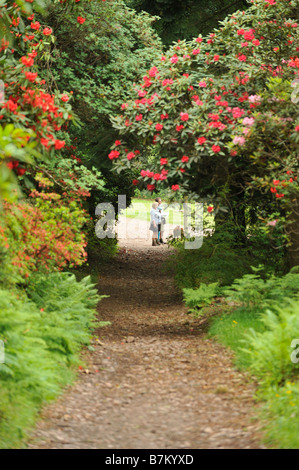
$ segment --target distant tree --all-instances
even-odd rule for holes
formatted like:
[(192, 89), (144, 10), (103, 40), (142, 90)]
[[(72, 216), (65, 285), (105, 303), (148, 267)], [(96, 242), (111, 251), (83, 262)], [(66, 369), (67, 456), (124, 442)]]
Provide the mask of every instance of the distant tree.
[(247, 0), (175, 0), (128, 0), (127, 3), (138, 11), (146, 11), (153, 15), (159, 16), (160, 20), (155, 24), (155, 28), (165, 44), (169, 45), (170, 43), (179, 39), (190, 39), (200, 33), (205, 34), (212, 31), (217, 26), (219, 21), (223, 19), (229, 14), (239, 9), (244, 10), (251, 5)]

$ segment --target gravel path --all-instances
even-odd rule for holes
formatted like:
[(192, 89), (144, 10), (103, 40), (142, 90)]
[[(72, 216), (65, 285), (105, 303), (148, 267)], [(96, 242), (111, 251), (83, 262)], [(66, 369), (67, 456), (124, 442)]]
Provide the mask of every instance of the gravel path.
[[(88, 369), (80, 372), (78, 381), (56, 402), (46, 407), (29, 444), (29, 448), (48, 448), (139, 449), (262, 448), (259, 424), (254, 418), (256, 411), (253, 399), (254, 387), (247, 377), (233, 368), (230, 353), (216, 342), (205, 338), (204, 331), (197, 326), (198, 321), (187, 316), (180, 294), (175, 288), (171, 274), (162, 268), (164, 261), (171, 253), (167, 246), (151, 247), (148, 239), (122, 239), (121, 251), (115, 260), (104, 266), (98, 285), (100, 293), (111, 295), (99, 303), (99, 319), (111, 321), (111, 326), (98, 330), (99, 340), (95, 341), (93, 353), (85, 352)], [(148, 224), (144, 223), (145, 232)]]

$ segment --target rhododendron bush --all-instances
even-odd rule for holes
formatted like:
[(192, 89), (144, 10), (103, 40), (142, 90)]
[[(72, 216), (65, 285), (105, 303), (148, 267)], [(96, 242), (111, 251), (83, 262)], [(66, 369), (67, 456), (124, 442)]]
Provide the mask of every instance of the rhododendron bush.
[[(162, 43), (151, 26), (156, 19), (143, 12), (138, 14), (133, 10), (127, 7), (125, 2), (118, 0), (77, 3), (85, 9), (79, 14), (87, 20), (79, 27), (76, 15), (66, 9), (65, 4), (57, 5), (47, 20), (54, 31), (56, 40), (52, 47), (49, 65), (43, 69), (43, 78), (48, 76), (53, 88), (57, 86), (66, 92), (70, 99), (73, 110), (80, 120), (80, 128), (70, 125), (68, 131), (75, 141), (70, 144), (76, 147), (72, 153), (89, 167), (93, 165), (104, 174), (107, 181), (105, 190), (109, 190), (109, 202), (117, 202), (118, 194), (126, 193), (128, 204), (135, 190), (129, 185), (134, 176), (134, 172), (128, 170), (126, 174), (118, 175), (111, 175), (111, 162), (106, 158), (107, 152), (114, 141), (116, 132), (111, 126), (109, 115), (116, 112), (126, 98), (132, 80), (140, 80), (154, 59), (162, 53)], [(94, 189), (89, 200), (90, 213), (94, 213), (94, 207), (108, 195)]]
[[(286, 228), (295, 223), (295, 215), (291, 214), (298, 191), (296, 171), (297, 167), (299, 118), (295, 96), (299, 63), (298, 54), (299, 46), (296, 2), (281, 0), (274, 1), (256, 0), (246, 12), (239, 11), (220, 22), (220, 28), (204, 38), (199, 35), (191, 41), (178, 41), (149, 69), (142, 81), (134, 86), (130, 99), (123, 103), (119, 115), (112, 118), (113, 125), (119, 132), (119, 136), (109, 155), (117, 172), (134, 166), (139, 172), (139, 186), (154, 191), (167, 186), (170, 192), (207, 202), (213, 202), (216, 214), (222, 209), (231, 212), (238, 226), (245, 228), (248, 211), (256, 211), (256, 218), (261, 217), (265, 227), (277, 210)], [(154, 150), (156, 157), (148, 159)]]
[[(2, 282), (8, 282), (26, 283), (31, 272), (47, 273), (57, 269), (61, 270), (65, 267), (79, 266), (86, 261), (86, 253), (84, 248), (86, 244), (85, 236), (81, 231), (82, 226), (88, 219), (85, 212), (81, 209), (75, 201), (69, 203), (56, 193), (33, 190), (29, 197), (33, 199), (34, 204), (24, 201), (12, 203), (4, 202), (4, 223), (0, 221), (0, 244), (1, 250), (0, 255), (2, 264), (1, 271)], [(43, 186), (46, 180), (43, 179)]]
[[(21, 2), (17, 3), (7, 2), (0, 6), (1, 39), (0, 74), (0, 200), (1, 206), (0, 223), (1, 275), (11, 281), (20, 283), (26, 281), (32, 271), (50, 271), (82, 264), (86, 258), (86, 240), (81, 228), (89, 219), (83, 205), (93, 188), (104, 188), (105, 183), (100, 174), (95, 168), (87, 169), (73, 153), (70, 144), (70, 138), (67, 131), (69, 122), (74, 120), (70, 99), (71, 95), (58, 89), (52, 90), (49, 81), (41, 76), (43, 68), (47, 65), (55, 39), (53, 29), (36, 17), (36, 12), (43, 13), (42, 7), (53, 8), (53, 3), (29, 2)], [(81, 6), (76, 6), (76, 1), (69, 1), (65, 6), (73, 15), (83, 10)]]

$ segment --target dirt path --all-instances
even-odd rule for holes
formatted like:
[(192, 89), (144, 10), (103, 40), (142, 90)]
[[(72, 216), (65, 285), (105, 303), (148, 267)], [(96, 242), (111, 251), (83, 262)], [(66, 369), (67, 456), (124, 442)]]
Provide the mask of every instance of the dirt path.
[(98, 331), (100, 340), (94, 344), (95, 352), (86, 355), (89, 371), (82, 371), (77, 383), (72, 387), (56, 402), (46, 407), (29, 446), (31, 448), (160, 449), (217, 448), (261, 448), (259, 426), (254, 417), (253, 387), (246, 378), (232, 367), (230, 354), (218, 344), (204, 337), (204, 332), (197, 327), (197, 321), (187, 316), (180, 295), (174, 287), (172, 277), (160, 268), (171, 251), (166, 247), (151, 247), (148, 240), (123, 240), (121, 244), (121, 252), (114, 261), (104, 267), (99, 283), (99, 293), (111, 295), (99, 303), (99, 316), (101, 320), (109, 320), (112, 325)]

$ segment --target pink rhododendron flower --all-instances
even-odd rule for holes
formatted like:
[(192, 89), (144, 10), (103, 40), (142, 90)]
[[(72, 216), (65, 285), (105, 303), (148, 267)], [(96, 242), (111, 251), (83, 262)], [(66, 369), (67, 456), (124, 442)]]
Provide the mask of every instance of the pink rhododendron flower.
[(267, 225), (270, 226), (276, 226), (277, 222), (277, 219), (276, 219), (272, 221), (268, 221)]
[(157, 75), (158, 71), (157, 67), (152, 67), (149, 71), (148, 73), (150, 77), (155, 77)]
[(255, 103), (260, 102), (261, 98), (261, 96), (257, 95), (250, 95), (248, 99), (250, 101), (248, 102)]
[(246, 117), (247, 118), (244, 118), (242, 122), (244, 125), (251, 126), (254, 124), (255, 120), (254, 118), (250, 118)]
[(236, 136), (235, 138), (234, 136), (233, 143), (236, 145), (243, 146), (245, 143), (245, 138), (240, 136)]

